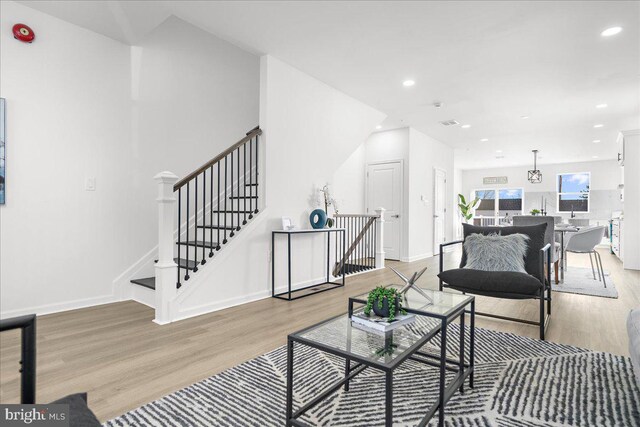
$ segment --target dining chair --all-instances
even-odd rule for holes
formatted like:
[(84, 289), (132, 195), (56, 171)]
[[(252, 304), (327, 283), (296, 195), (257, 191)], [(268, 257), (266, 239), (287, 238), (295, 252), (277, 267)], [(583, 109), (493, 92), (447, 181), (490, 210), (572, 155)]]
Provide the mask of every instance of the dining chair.
[(580, 254), (589, 254), (593, 277), (596, 281), (596, 275), (594, 267), (593, 258), (595, 258), (596, 263), (596, 267), (598, 271), (598, 280), (603, 282), (605, 289), (606, 287), (606, 282), (600, 254), (595, 249), (596, 246), (601, 243), (605, 230), (605, 226), (601, 226), (597, 227), (593, 227), (573, 233), (565, 247), (565, 252), (570, 252)]

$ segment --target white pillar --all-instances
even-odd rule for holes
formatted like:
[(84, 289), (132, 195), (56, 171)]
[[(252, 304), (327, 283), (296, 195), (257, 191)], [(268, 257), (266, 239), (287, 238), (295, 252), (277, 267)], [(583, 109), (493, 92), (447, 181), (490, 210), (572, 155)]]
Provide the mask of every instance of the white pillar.
[(177, 266), (174, 260), (174, 239), (176, 203), (173, 187), (178, 180), (177, 176), (170, 172), (166, 171), (158, 174), (153, 178), (158, 182), (158, 212), (159, 216), (158, 227), (158, 261), (155, 266), (155, 323), (162, 324), (170, 323), (172, 319), (172, 306), (177, 292)]
[(377, 268), (384, 268), (385, 266), (384, 236), (384, 215), (385, 209), (381, 207), (375, 210), (379, 217), (376, 221), (376, 243), (375, 266)]

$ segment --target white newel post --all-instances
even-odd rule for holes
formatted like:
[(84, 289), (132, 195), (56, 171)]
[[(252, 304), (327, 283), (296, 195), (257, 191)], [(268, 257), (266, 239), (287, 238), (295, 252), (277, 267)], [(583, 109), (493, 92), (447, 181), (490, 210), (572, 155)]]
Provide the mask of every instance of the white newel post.
[(158, 211), (159, 215), (158, 230), (158, 261), (155, 266), (155, 323), (162, 324), (170, 323), (172, 319), (172, 307), (176, 294), (177, 274), (177, 265), (174, 261), (174, 240), (176, 201), (173, 188), (178, 179), (176, 175), (167, 171), (157, 174), (154, 178), (158, 183)]
[(379, 217), (376, 221), (376, 243), (375, 266), (377, 268), (385, 268), (384, 236), (384, 215), (385, 209), (381, 207), (375, 210)]

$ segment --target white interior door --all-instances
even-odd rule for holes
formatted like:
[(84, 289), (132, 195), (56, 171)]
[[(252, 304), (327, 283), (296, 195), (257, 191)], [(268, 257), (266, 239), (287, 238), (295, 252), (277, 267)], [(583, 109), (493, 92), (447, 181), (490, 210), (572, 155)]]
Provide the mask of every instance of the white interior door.
[(439, 245), (445, 242), (446, 212), (446, 173), (443, 169), (434, 168), (434, 189), (433, 204), (434, 210), (433, 214), (434, 222), (434, 254), (439, 254)]
[(369, 164), (367, 167), (367, 213), (373, 213), (377, 208), (381, 207), (386, 210), (384, 214), (385, 221), (384, 226), (384, 250), (386, 259), (399, 260), (400, 256), (402, 221), (401, 213), (402, 209), (402, 163), (398, 161), (392, 162)]

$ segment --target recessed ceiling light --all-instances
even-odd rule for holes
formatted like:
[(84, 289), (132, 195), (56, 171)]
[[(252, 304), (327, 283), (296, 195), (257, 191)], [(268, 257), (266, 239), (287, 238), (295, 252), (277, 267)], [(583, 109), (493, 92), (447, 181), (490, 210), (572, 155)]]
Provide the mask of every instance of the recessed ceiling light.
[(596, 108), (601, 109), (606, 108), (609, 106), (605, 103), (600, 104), (596, 105)]
[(605, 125), (601, 124), (597, 124), (592, 127), (596, 128), (601, 128)]
[(529, 116), (524, 115), (520, 117), (522, 118), (520, 119), (529, 119)]
[(414, 86), (415, 85), (415, 81), (411, 80), (406, 80), (403, 82), (403, 86), (408, 87)]
[(483, 138), (479, 140), (482, 142), (487, 142), (488, 140), (488, 138)]
[(622, 27), (614, 26), (616, 27), (612, 27), (608, 28), (601, 32), (601, 35), (605, 37), (613, 36), (614, 35), (618, 34), (622, 31)]
[(601, 142), (601, 140), (597, 139), (592, 141), (594, 142), (592, 143), (596, 143), (596, 144)]
[(461, 126), (461, 128), (466, 129), (470, 128), (472, 126), (468, 124), (465, 124)]
[(380, 129), (383, 127), (380, 125), (378, 125), (374, 128), (376, 129)]
[(591, 157), (595, 159), (596, 159), (600, 156), (595, 155), (593, 156)]
[(496, 150), (496, 153), (502, 153), (502, 150)]

